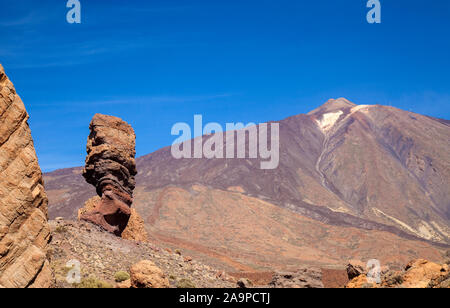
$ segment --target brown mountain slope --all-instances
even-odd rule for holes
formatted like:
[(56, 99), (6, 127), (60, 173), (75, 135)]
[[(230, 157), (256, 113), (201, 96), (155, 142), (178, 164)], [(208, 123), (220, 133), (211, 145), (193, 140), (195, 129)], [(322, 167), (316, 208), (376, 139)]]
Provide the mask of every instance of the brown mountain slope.
[[(229, 264), (229, 259), (252, 266), (270, 267), (272, 263), (293, 265), (301, 261), (313, 261), (321, 263), (340, 263), (349, 257), (378, 258), (385, 260), (422, 256), (431, 259), (438, 257), (438, 252), (418, 239), (449, 243), (450, 199), (448, 195), (450, 188), (450, 126), (444, 121), (384, 106), (357, 106), (344, 99), (330, 101), (308, 114), (291, 117), (280, 122), (280, 166), (274, 170), (260, 170), (259, 159), (173, 159), (169, 147), (137, 159), (138, 171), (135, 207), (146, 217), (149, 231), (160, 241), (184, 246)], [(45, 176), (50, 202), (50, 216), (75, 217), (76, 210), (95, 193), (81, 178), (81, 168), (53, 172)], [(271, 215), (281, 217), (279, 223), (275, 223)]]

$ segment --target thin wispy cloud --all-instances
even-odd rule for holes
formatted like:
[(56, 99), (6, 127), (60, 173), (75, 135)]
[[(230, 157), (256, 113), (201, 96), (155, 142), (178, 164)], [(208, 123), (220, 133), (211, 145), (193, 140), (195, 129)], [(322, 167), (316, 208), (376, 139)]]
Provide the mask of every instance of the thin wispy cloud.
[(238, 94), (230, 93), (218, 93), (220, 94), (204, 95), (182, 96), (164, 96), (166, 95), (158, 96), (135, 97), (123, 98), (116, 98), (92, 101), (80, 101), (47, 103), (34, 103), (32, 107), (55, 107), (60, 106), (66, 108), (67, 106), (76, 107), (89, 107), (109, 105), (132, 105), (155, 104), (178, 104), (178, 103), (210, 101), (218, 99), (222, 99), (232, 97)]
[(84, 42), (75, 44), (70, 42), (66, 43), (62, 43), (58, 45), (48, 44), (48, 52), (37, 54), (32, 53), (33, 47), (37, 42), (30, 41), (24, 45), (11, 45), (0, 48), (0, 56), (8, 57), (9, 67), (13, 69), (27, 69), (38, 68), (63, 67), (93, 63), (99, 60), (104, 60), (104, 56), (112, 56), (123, 53), (144, 49), (149, 49), (160, 48), (170, 46), (170, 43), (159, 42), (142, 38), (143, 39), (123, 40), (124, 41), (106, 39)]

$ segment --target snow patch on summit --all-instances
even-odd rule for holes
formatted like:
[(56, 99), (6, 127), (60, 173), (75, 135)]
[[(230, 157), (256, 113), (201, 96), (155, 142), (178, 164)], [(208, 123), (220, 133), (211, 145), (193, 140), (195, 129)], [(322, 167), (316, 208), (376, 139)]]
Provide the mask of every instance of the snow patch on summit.
[(331, 129), (336, 123), (340, 117), (343, 113), (343, 111), (336, 111), (338, 112), (327, 113), (323, 114), (320, 120), (316, 120), (317, 123), (321, 130), (326, 132), (327, 131)]

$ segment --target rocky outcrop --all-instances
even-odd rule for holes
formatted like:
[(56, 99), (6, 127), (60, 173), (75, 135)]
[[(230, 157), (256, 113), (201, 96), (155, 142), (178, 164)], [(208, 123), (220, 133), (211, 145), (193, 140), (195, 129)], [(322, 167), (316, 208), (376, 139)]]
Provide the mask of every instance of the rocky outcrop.
[(47, 248), (51, 237), (47, 219), (47, 209), (48, 201), (43, 185), (43, 180), (34, 147), (30, 129), (27, 122), (29, 116), (22, 101), (16, 92), (13, 85), (6, 75), (2, 66), (0, 65), (0, 200), (0, 285), (7, 288), (39, 287), (51, 287), (53, 283), (53, 277), (47, 257)]
[(130, 218), (126, 227), (122, 234), (122, 238), (129, 240), (132, 240), (138, 242), (144, 242), (148, 241), (148, 235), (145, 228), (145, 223), (143, 219), (139, 214), (134, 208), (132, 208)]
[(130, 125), (118, 118), (106, 115), (96, 114), (92, 120), (90, 127), (91, 132), (88, 139), (86, 164), (83, 175), (87, 182), (95, 186), (98, 194), (101, 198), (101, 202), (93, 210), (82, 215), (81, 219), (91, 222), (100, 226), (110, 232), (120, 236), (127, 226), (131, 213), (131, 207), (133, 200), (133, 191), (135, 187), (135, 175), (137, 174), (135, 158), (135, 134), (133, 129)]
[(422, 259), (417, 259), (408, 263), (403, 271), (381, 271), (380, 282), (378, 284), (368, 279), (367, 273), (362, 273), (348, 283), (347, 288), (427, 288), (450, 288), (450, 270), (448, 264), (439, 264)]
[[(130, 210), (131, 212), (129, 220), (127, 225), (124, 231), (122, 232), (121, 237), (125, 239), (140, 242), (148, 242), (148, 235), (146, 230), (144, 221), (137, 211), (132, 208)], [(78, 210), (78, 218), (80, 221), (82, 216), (94, 210), (100, 205), (101, 199), (98, 195), (89, 199), (84, 205), (84, 207)]]
[(98, 206), (101, 201), (101, 198), (98, 196), (94, 196), (85, 202), (84, 206), (78, 210), (78, 220), (82, 220), (80, 219), (87, 213), (91, 212)]
[(402, 277), (403, 282), (402, 282), (401, 286), (407, 288), (426, 288), (433, 280), (437, 280), (441, 277), (448, 277), (449, 272), (449, 266), (445, 264), (446, 265), (441, 265), (436, 263), (427, 261), (427, 260), (420, 259), (411, 262), (406, 266), (405, 271)]
[(134, 265), (130, 268), (131, 284), (131, 288), (170, 288), (169, 280), (161, 269), (156, 266), (152, 261), (144, 260)]
[(282, 273), (284, 272), (275, 273), (272, 280), (269, 285), (270, 286), (276, 288), (324, 288), (322, 281), (322, 270), (318, 268), (309, 268), (305, 267), (300, 269), (294, 273)]
[(377, 288), (380, 286), (375, 283), (370, 281), (366, 275), (367, 274), (361, 274), (353, 279), (347, 284), (346, 288), (359, 288)]
[(450, 273), (448, 270), (446, 273), (432, 278), (427, 287), (428, 288), (450, 288)]
[(363, 262), (356, 260), (350, 260), (347, 266), (347, 269), (346, 269), (349, 280), (351, 280), (365, 273), (365, 265)]

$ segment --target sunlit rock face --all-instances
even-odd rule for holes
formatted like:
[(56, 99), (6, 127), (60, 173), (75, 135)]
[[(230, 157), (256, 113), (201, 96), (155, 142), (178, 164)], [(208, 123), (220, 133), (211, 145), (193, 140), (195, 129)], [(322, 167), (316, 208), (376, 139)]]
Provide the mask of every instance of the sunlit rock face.
[(87, 182), (95, 186), (97, 193), (101, 198), (101, 202), (99, 202), (95, 209), (82, 215), (81, 219), (92, 222), (102, 227), (106, 230), (120, 236), (127, 226), (131, 213), (131, 207), (133, 200), (133, 191), (136, 185), (135, 176), (137, 174), (135, 158), (135, 141), (136, 137), (133, 128), (125, 122), (118, 118), (100, 114), (96, 114), (92, 120), (90, 127), (91, 132), (88, 139), (86, 164), (83, 175)]
[(47, 221), (47, 212), (48, 200), (44, 189), (42, 175), (35, 151), (30, 129), (27, 122), (29, 116), (21, 99), (17, 94), (13, 85), (6, 75), (2, 66), (0, 64), (0, 286), (8, 288), (40, 287), (50, 287), (53, 283), (53, 276), (47, 258), (47, 249), (50, 238), (50, 231)]

